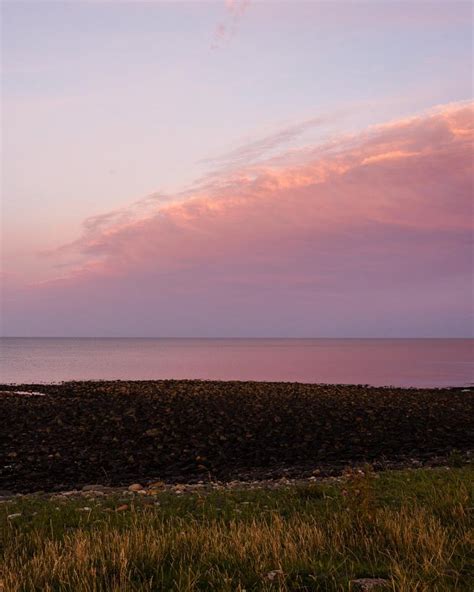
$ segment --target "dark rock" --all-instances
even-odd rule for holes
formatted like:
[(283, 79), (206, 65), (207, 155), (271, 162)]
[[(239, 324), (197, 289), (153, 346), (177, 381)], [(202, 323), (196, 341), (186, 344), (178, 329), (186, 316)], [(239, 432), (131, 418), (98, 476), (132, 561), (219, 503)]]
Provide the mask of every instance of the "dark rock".
[(0, 497), (5, 498), (12, 497), (16, 494), (15, 493), (9, 490), (0, 490)]
[(293, 383), (196, 381), (165, 380), (161, 381), (73, 382), (54, 385), (22, 385), (26, 389), (41, 389), (45, 397), (0, 396), (0, 482), (5, 489), (17, 492), (68, 490), (90, 484), (91, 491), (98, 491), (96, 483), (104, 482), (113, 487), (159, 479), (174, 483), (199, 479), (212, 480), (252, 479), (303, 476), (320, 469), (322, 476), (339, 472), (344, 466), (369, 462), (379, 467), (410, 465), (410, 459), (422, 464), (436, 456), (442, 458), (455, 449), (463, 459), (474, 443), (474, 392), (461, 389), (420, 389), (372, 388), (360, 385), (322, 385)]

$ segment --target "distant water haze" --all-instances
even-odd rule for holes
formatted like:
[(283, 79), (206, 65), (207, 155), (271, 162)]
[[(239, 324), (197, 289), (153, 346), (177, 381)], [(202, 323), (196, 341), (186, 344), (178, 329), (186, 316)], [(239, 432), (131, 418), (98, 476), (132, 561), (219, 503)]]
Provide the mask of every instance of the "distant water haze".
[(127, 380), (162, 379), (249, 380), (318, 383), (333, 383), (430, 387), (467, 386), (474, 382), (474, 372), (472, 358), (474, 340), (470, 339), (174, 339), (102, 338), (2, 338), (0, 342), (0, 380), (5, 383), (36, 383), (72, 380), (118, 379)]

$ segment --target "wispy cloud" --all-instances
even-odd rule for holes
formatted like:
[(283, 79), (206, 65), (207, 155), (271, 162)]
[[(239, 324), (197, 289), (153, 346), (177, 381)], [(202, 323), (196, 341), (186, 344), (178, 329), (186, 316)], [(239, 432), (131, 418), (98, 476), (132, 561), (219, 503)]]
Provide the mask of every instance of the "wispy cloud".
[(314, 117), (285, 127), (263, 137), (250, 141), (243, 145), (227, 153), (216, 158), (202, 160), (201, 162), (214, 165), (221, 167), (231, 167), (229, 168), (241, 167), (269, 157), (269, 153), (275, 149), (281, 147), (302, 135), (313, 128), (323, 126), (332, 120), (332, 118), (326, 117)]
[(222, 47), (228, 43), (234, 36), (236, 34), (239, 22), (250, 4), (250, 0), (225, 0), (226, 12), (226, 16), (216, 27), (211, 45), (211, 49), (217, 49)]

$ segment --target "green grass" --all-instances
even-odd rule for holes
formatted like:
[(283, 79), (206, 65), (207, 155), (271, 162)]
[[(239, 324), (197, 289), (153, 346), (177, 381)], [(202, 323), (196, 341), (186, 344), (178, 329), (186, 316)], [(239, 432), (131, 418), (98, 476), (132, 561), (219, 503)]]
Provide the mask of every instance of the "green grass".
[[(473, 497), (474, 467), (428, 469), (374, 473), (350, 471), (341, 480), (270, 489), (226, 490), (178, 495), (167, 491), (151, 497), (117, 495), (86, 499), (22, 497), (0, 504), (0, 530), (3, 560), (0, 566), (0, 578), (5, 592), (28, 591), (114, 592), (145, 591), (183, 591), (320, 590), (350, 590), (350, 580), (362, 577), (381, 577), (390, 581), (390, 589), (408, 592), (472, 591), (474, 587), (473, 568)], [(113, 510), (125, 502), (131, 505), (129, 510), (118, 512)], [(280, 570), (272, 580), (266, 575), (275, 570)]]

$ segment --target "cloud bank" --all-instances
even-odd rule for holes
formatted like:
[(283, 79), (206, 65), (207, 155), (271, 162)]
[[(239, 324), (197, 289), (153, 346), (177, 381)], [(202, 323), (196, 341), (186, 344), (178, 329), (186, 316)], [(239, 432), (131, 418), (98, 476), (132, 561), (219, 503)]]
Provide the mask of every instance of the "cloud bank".
[(357, 135), (338, 137), (325, 144), (291, 151), (258, 164), (239, 167), (238, 153), (233, 168), (214, 175), (169, 202), (155, 195), (127, 209), (86, 220), (83, 236), (63, 249), (62, 256), (82, 260), (63, 277), (6, 298), (4, 334), (199, 336), (431, 336), (466, 335), (470, 333), (471, 307), (471, 275), (473, 104), (445, 105), (423, 115), (374, 127)]

